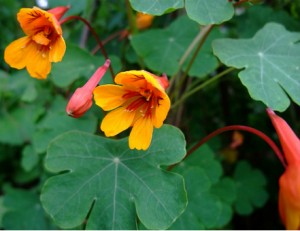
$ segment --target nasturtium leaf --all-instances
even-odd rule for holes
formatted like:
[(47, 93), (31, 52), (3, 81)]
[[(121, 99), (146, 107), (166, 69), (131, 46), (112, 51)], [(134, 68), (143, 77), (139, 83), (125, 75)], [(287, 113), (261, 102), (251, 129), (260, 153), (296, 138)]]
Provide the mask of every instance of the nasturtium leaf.
[(213, 42), (213, 49), (216, 56), (226, 65), (241, 69), (244, 68), (239, 73), (239, 77), (248, 90), (250, 95), (253, 99), (262, 101), (267, 106), (279, 111), (284, 111), (290, 104), (289, 96), (295, 103), (300, 104), (300, 96), (299, 92), (300, 82), (299, 74), (300, 66), (300, 46), (298, 42), (300, 38), (300, 33), (292, 32), (287, 31), (282, 25), (274, 23), (268, 23), (251, 39), (218, 39)]
[(3, 216), (2, 220), (3, 228), (7, 230), (37, 230), (56, 229), (56, 227), (52, 224), (47, 216), (44, 211), (39, 200), (39, 194), (28, 190), (14, 189), (10, 189), (5, 191), (5, 195), (3, 199), (3, 204), (6, 210)]
[(39, 157), (32, 146), (33, 145), (28, 145), (24, 147), (22, 151), (22, 155), (21, 164), (22, 168), (26, 171), (30, 171), (37, 165), (39, 161)]
[(230, 1), (226, 0), (203, 0), (199, 1), (191, 0), (185, 0), (185, 6), (187, 14), (189, 17), (197, 22), (202, 25), (219, 24), (232, 18), (234, 14), (234, 9), (233, 5)]
[(35, 132), (34, 132), (32, 141), (35, 152), (39, 153), (43, 153), (45, 152), (50, 141), (57, 136), (67, 131), (72, 130), (77, 130), (94, 133), (97, 128), (97, 119), (94, 115), (87, 112), (83, 117), (76, 119), (68, 116), (65, 110), (67, 104), (67, 100), (60, 97), (54, 97), (53, 101), (49, 111), (45, 117), (37, 124)]
[[(51, 72), (51, 76), (49, 78), (53, 81), (56, 86), (61, 87), (66, 87), (81, 77), (90, 78), (94, 72), (97, 68), (103, 65), (105, 60), (104, 57), (94, 56), (89, 53), (75, 45), (69, 44), (62, 62), (57, 63), (53, 64)], [(121, 67), (121, 64), (119, 58), (115, 56), (109, 56), (111, 61), (111, 65), (115, 73), (113, 74), (117, 74)], [(102, 84), (113, 83), (109, 70), (108, 69), (106, 73), (103, 77), (100, 83)]]
[(237, 195), (236, 199), (234, 203), (234, 207), (237, 213), (241, 215), (248, 215), (252, 213), (255, 207), (261, 208), (266, 202), (268, 198), (268, 194), (265, 189), (266, 183), (266, 179), (262, 172), (257, 169), (253, 169), (248, 163), (244, 161), (240, 161), (237, 166), (234, 173), (234, 179), (236, 187)]
[[(186, 50), (200, 31), (199, 25), (185, 16), (182, 16), (173, 22), (168, 28), (162, 29), (153, 29), (132, 36), (131, 43), (136, 53), (141, 57), (142, 57), (147, 67), (152, 70), (169, 75), (175, 74), (178, 70), (179, 63)], [(217, 67), (218, 63), (216, 58), (212, 53), (211, 43), (212, 39), (221, 36), (216, 30), (208, 37), (206, 42), (197, 56), (195, 62), (190, 71), (189, 74), (198, 77), (202, 77), (213, 71)], [(186, 62), (183, 69), (186, 69), (187, 64)], [(193, 54), (194, 51), (190, 52)]]
[(191, 229), (195, 230), (202, 229), (212, 229), (221, 228), (227, 224), (232, 217), (233, 212), (231, 206), (235, 198), (235, 184), (230, 178), (222, 178), (222, 168), (220, 163), (214, 158), (212, 150), (206, 145), (204, 145), (196, 151), (180, 164), (180, 165), (173, 170), (183, 175), (185, 179), (189, 202), (186, 210), (171, 227), (171, 229), (183, 229), (187, 230)]
[(152, 1), (146, 0), (130, 0), (131, 6), (137, 11), (149, 14), (156, 15), (161, 15), (167, 13), (168, 13), (177, 9), (185, 7), (184, 6), (184, 1), (182, 0), (162, 0), (164, 1), (158, 0), (150, 0)]
[(7, 209), (3, 204), (3, 196), (0, 196), (0, 228), (3, 229), (2, 218), (3, 220), (3, 215), (6, 213)]
[(63, 228), (71, 228), (86, 222), (86, 229), (137, 229), (137, 217), (148, 229), (166, 229), (176, 220), (185, 209), (187, 202), (183, 178), (178, 174), (162, 170), (159, 166), (168, 166), (181, 160), (185, 154), (185, 139), (180, 130), (172, 126), (164, 125), (163, 127), (154, 131), (152, 143), (147, 151), (129, 150), (128, 145), (128, 138), (118, 140), (101, 137), (77, 131), (71, 131), (63, 134), (53, 140), (48, 149), (45, 161), (45, 166), (50, 171), (62, 174), (50, 178), (44, 185), (41, 196), (42, 203), (48, 214), (52, 217), (56, 224)]

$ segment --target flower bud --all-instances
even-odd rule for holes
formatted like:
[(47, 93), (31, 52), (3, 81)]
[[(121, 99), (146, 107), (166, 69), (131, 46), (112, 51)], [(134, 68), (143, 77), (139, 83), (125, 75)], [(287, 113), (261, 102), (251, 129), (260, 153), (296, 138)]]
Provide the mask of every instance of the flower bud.
[(66, 108), (66, 111), (68, 115), (74, 117), (74, 118), (78, 118), (85, 114), (85, 112), (89, 110), (92, 105), (93, 91), (107, 70), (110, 64), (110, 60), (108, 59), (107, 59), (104, 65), (98, 68), (91, 78), (90, 78), (84, 86), (76, 89), (76, 90), (70, 99)]
[(66, 12), (67, 11), (70, 9), (70, 6), (60, 6), (53, 8), (47, 11), (52, 14), (53, 14), (58, 21), (59, 21)]

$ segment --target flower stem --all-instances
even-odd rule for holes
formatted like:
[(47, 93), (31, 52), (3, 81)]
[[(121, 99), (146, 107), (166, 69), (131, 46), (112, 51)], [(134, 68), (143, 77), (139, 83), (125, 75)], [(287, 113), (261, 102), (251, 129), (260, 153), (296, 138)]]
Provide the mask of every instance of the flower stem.
[(216, 75), (204, 82), (200, 85), (196, 87), (182, 95), (182, 97), (173, 104), (172, 107), (173, 108), (177, 107), (177, 106), (189, 97), (200, 90), (204, 88), (208, 85), (214, 82), (223, 76), (236, 69), (232, 67), (231, 67)]
[[(248, 126), (240, 125), (231, 125), (229, 126), (223, 127), (214, 131), (202, 139), (195, 145), (189, 150), (184, 158), (185, 159), (201, 146), (215, 136), (227, 131), (237, 130), (246, 131), (252, 133), (256, 135), (265, 141), (272, 149), (276, 155), (283, 165), (286, 168), (286, 164), (282, 153), (278, 147), (267, 135), (260, 131), (254, 128)], [(168, 170), (170, 170), (178, 164), (175, 164), (168, 167)]]
[[(76, 15), (72, 15), (65, 18), (60, 21), (60, 24), (62, 24), (68, 21), (75, 19), (79, 20), (85, 23), (85, 24), (89, 29), (95, 38), (99, 46), (101, 52), (107, 61), (107, 59), (109, 59), (107, 52), (106, 52), (104, 47), (100, 39), (97, 34), (93, 28), (87, 20), (81, 17)], [(114, 79), (114, 73), (112, 67), (112, 65), (110, 65), (109, 68), (113, 81)]]

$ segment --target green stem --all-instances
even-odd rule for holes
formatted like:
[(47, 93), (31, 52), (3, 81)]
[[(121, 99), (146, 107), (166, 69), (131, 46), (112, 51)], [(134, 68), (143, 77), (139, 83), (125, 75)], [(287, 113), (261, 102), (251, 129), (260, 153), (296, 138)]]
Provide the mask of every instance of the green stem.
[(172, 105), (172, 108), (174, 108), (176, 107), (189, 97), (194, 94), (200, 90), (201, 90), (207, 86), (208, 85), (214, 82), (223, 76), (236, 69), (232, 67), (230, 68), (229, 68), (220, 73), (209, 79), (200, 85), (191, 90), (187, 92), (178, 100)]
[[(85, 23), (85, 24), (89, 29), (95, 38), (100, 48), (101, 52), (107, 61), (108, 58), (109, 60), (108, 54), (107, 54), (103, 45), (100, 39), (97, 34), (93, 28), (87, 20), (81, 17), (76, 15), (72, 15), (72, 16), (67, 17), (61, 20), (60, 23), (61, 24), (62, 24), (68, 21), (75, 19), (79, 20)], [(113, 81), (114, 79), (114, 73), (112, 67), (112, 65), (110, 65), (109, 68)]]
[(129, 23), (130, 29), (129, 28), (130, 33), (134, 33), (138, 30), (137, 29), (135, 21), (135, 16), (133, 14), (130, 2), (128, 1), (130, 0), (126, 0), (125, 3), (126, 3), (126, 7), (127, 15)]
[[(248, 132), (256, 135), (265, 141), (272, 149), (276, 155), (283, 165), (286, 168), (286, 164), (282, 153), (278, 147), (267, 135), (260, 131), (254, 128), (248, 126), (240, 125), (229, 125), (231, 126), (222, 127), (211, 133), (202, 139), (188, 151), (186, 155), (183, 160), (185, 159), (195, 151), (201, 146), (215, 136), (227, 131), (232, 131), (237, 130), (246, 131)], [(170, 170), (178, 164), (178, 163), (168, 167), (168, 170)]]

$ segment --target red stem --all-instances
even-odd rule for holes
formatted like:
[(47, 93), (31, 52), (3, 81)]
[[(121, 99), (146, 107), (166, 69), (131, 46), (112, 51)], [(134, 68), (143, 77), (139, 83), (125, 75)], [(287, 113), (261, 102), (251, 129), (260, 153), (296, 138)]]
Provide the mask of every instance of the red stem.
[[(97, 34), (93, 28), (87, 20), (81, 17), (76, 15), (71, 15), (73, 16), (69, 16), (61, 20), (60, 19), (60, 24), (62, 24), (73, 19), (76, 19), (81, 21), (85, 23), (85, 24), (89, 29), (95, 38), (97, 42), (102, 53), (106, 60), (109, 59), (109, 58), (102, 43)], [(112, 67), (112, 65), (110, 65), (109, 68), (113, 81), (114, 79), (114, 73)]]
[[(285, 168), (286, 164), (282, 154), (280, 150), (277, 146), (267, 135), (260, 131), (254, 128), (248, 126), (238, 125), (232, 125), (230, 126), (223, 127), (221, 128), (216, 130), (205, 137), (201, 140), (189, 150), (184, 158), (185, 159), (201, 146), (215, 136), (227, 131), (238, 130), (246, 131), (254, 134), (258, 136), (264, 140), (272, 149), (275, 153)], [(168, 170), (170, 170), (174, 167), (178, 164), (175, 164), (168, 167)]]

